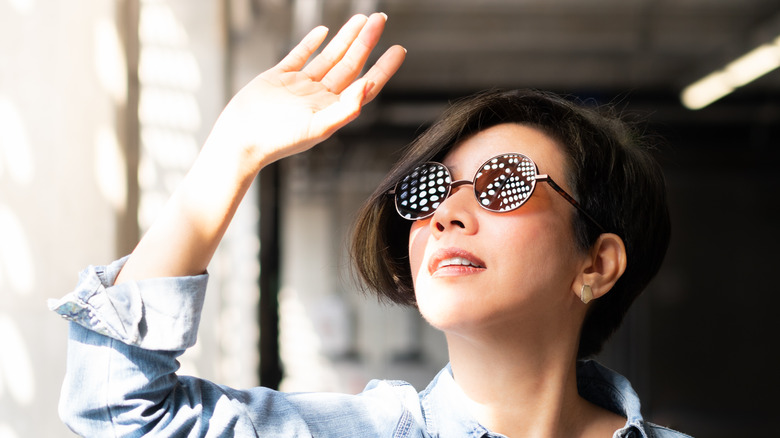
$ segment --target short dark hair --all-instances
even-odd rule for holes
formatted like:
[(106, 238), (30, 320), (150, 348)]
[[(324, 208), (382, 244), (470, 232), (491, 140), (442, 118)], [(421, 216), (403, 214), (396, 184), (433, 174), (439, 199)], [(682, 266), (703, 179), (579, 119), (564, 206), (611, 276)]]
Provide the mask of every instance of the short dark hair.
[[(567, 179), (573, 195), (587, 212), (609, 232), (615, 233), (623, 239), (627, 254), (627, 268), (610, 292), (592, 303), (581, 330), (578, 358), (587, 357), (598, 353), (607, 339), (619, 326), (628, 308), (659, 269), (667, 249), (670, 235), (670, 224), (663, 172), (651, 153), (650, 136), (643, 136), (633, 124), (621, 120), (611, 108), (585, 105), (551, 93), (533, 90), (493, 91), (476, 94), (451, 105), (434, 124), (409, 145), (402, 158), (391, 170), (359, 212), (355, 225), (351, 247), (353, 260), (358, 273), (368, 288), (376, 292), (380, 298), (404, 305), (416, 306), (408, 255), (409, 222), (395, 212), (393, 197), (387, 194), (401, 177), (423, 162), (440, 160), (458, 143), (483, 130), (502, 123), (517, 123), (538, 129), (558, 143), (567, 159)], [(594, 244), (602, 231), (574, 209), (573, 230), (579, 249), (586, 250)]]

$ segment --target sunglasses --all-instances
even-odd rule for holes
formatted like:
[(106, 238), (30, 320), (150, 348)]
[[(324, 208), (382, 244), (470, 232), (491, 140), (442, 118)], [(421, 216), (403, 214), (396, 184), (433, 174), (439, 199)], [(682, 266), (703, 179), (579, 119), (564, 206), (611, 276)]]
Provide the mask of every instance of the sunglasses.
[(537, 181), (547, 182), (554, 190), (592, 222), (604, 233), (604, 228), (584, 210), (576, 200), (545, 174), (539, 174), (536, 164), (527, 156), (517, 153), (497, 155), (489, 159), (479, 167), (472, 180), (459, 180), (453, 182), (449, 169), (443, 164), (436, 162), (427, 162), (416, 167), (399, 181), (390, 193), (394, 195), (396, 210), (401, 217), (410, 220), (418, 220), (430, 217), (440, 205), (450, 194), (454, 188), (467, 184), (472, 184), (476, 200), (481, 207), (492, 212), (508, 212), (518, 209), (528, 200), (534, 191)]

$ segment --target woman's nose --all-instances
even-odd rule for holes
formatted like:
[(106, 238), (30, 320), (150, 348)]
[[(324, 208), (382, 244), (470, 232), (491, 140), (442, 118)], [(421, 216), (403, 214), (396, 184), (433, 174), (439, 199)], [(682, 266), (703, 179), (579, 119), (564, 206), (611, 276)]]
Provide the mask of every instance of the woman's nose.
[(476, 202), (471, 184), (453, 184), (450, 195), (441, 203), (432, 216), (430, 224), (433, 235), (438, 237), (443, 233), (447, 231), (456, 231), (468, 234), (476, 233), (478, 228), (478, 224), (473, 208), (479, 208)]

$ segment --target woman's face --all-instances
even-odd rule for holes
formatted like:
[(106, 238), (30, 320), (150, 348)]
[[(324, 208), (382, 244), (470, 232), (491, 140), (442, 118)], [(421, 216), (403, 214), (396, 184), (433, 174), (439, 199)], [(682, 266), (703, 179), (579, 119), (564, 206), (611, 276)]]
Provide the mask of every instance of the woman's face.
[[(507, 213), (491, 212), (479, 207), (470, 184), (456, 188), (430, 218), (413, 222), (410, 232), (409, 255), (418, 308), (430, 324), (444, 331), (456, 333), (495, 328), (503, 331), (519, 324), (526, 324), (562, 316), (560, 312), (576, 303), (577, 297), (572, 291), (576, 274), (586, 254), (577, 250), (572, 230), (573, 207), (563, 199), (546, 183), (538, 182), (530, 199), (518, 209)], [(472, 180), (477, 168), (488, 159), (499, 154), (517, 152), (527, 155), (537, 164), (540, 173), (547, 173), (568, 192), (565, 158), (557, 144), (539, 130), (518, 124), (502, 124), (487, 129), (465, 140), (450, 151), (443, 161), (452, 173), (453, 180)]]

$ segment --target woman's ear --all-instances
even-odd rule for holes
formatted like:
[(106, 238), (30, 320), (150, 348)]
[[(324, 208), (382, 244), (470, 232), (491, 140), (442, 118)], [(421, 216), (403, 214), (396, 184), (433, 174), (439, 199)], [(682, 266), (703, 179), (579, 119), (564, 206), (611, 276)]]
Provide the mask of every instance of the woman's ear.
[(577, 294), (582, 293), (584, 284), (589, 286), (593, 296), (588, 298), (596, 299), (606, 294), (610, 290), (625, 271), (627, 263), (627, 257), (624, 243), (618, 235), (611, 233), (602, 233), (592, 247), (583, 263), (580, 273), (572, 288)]

